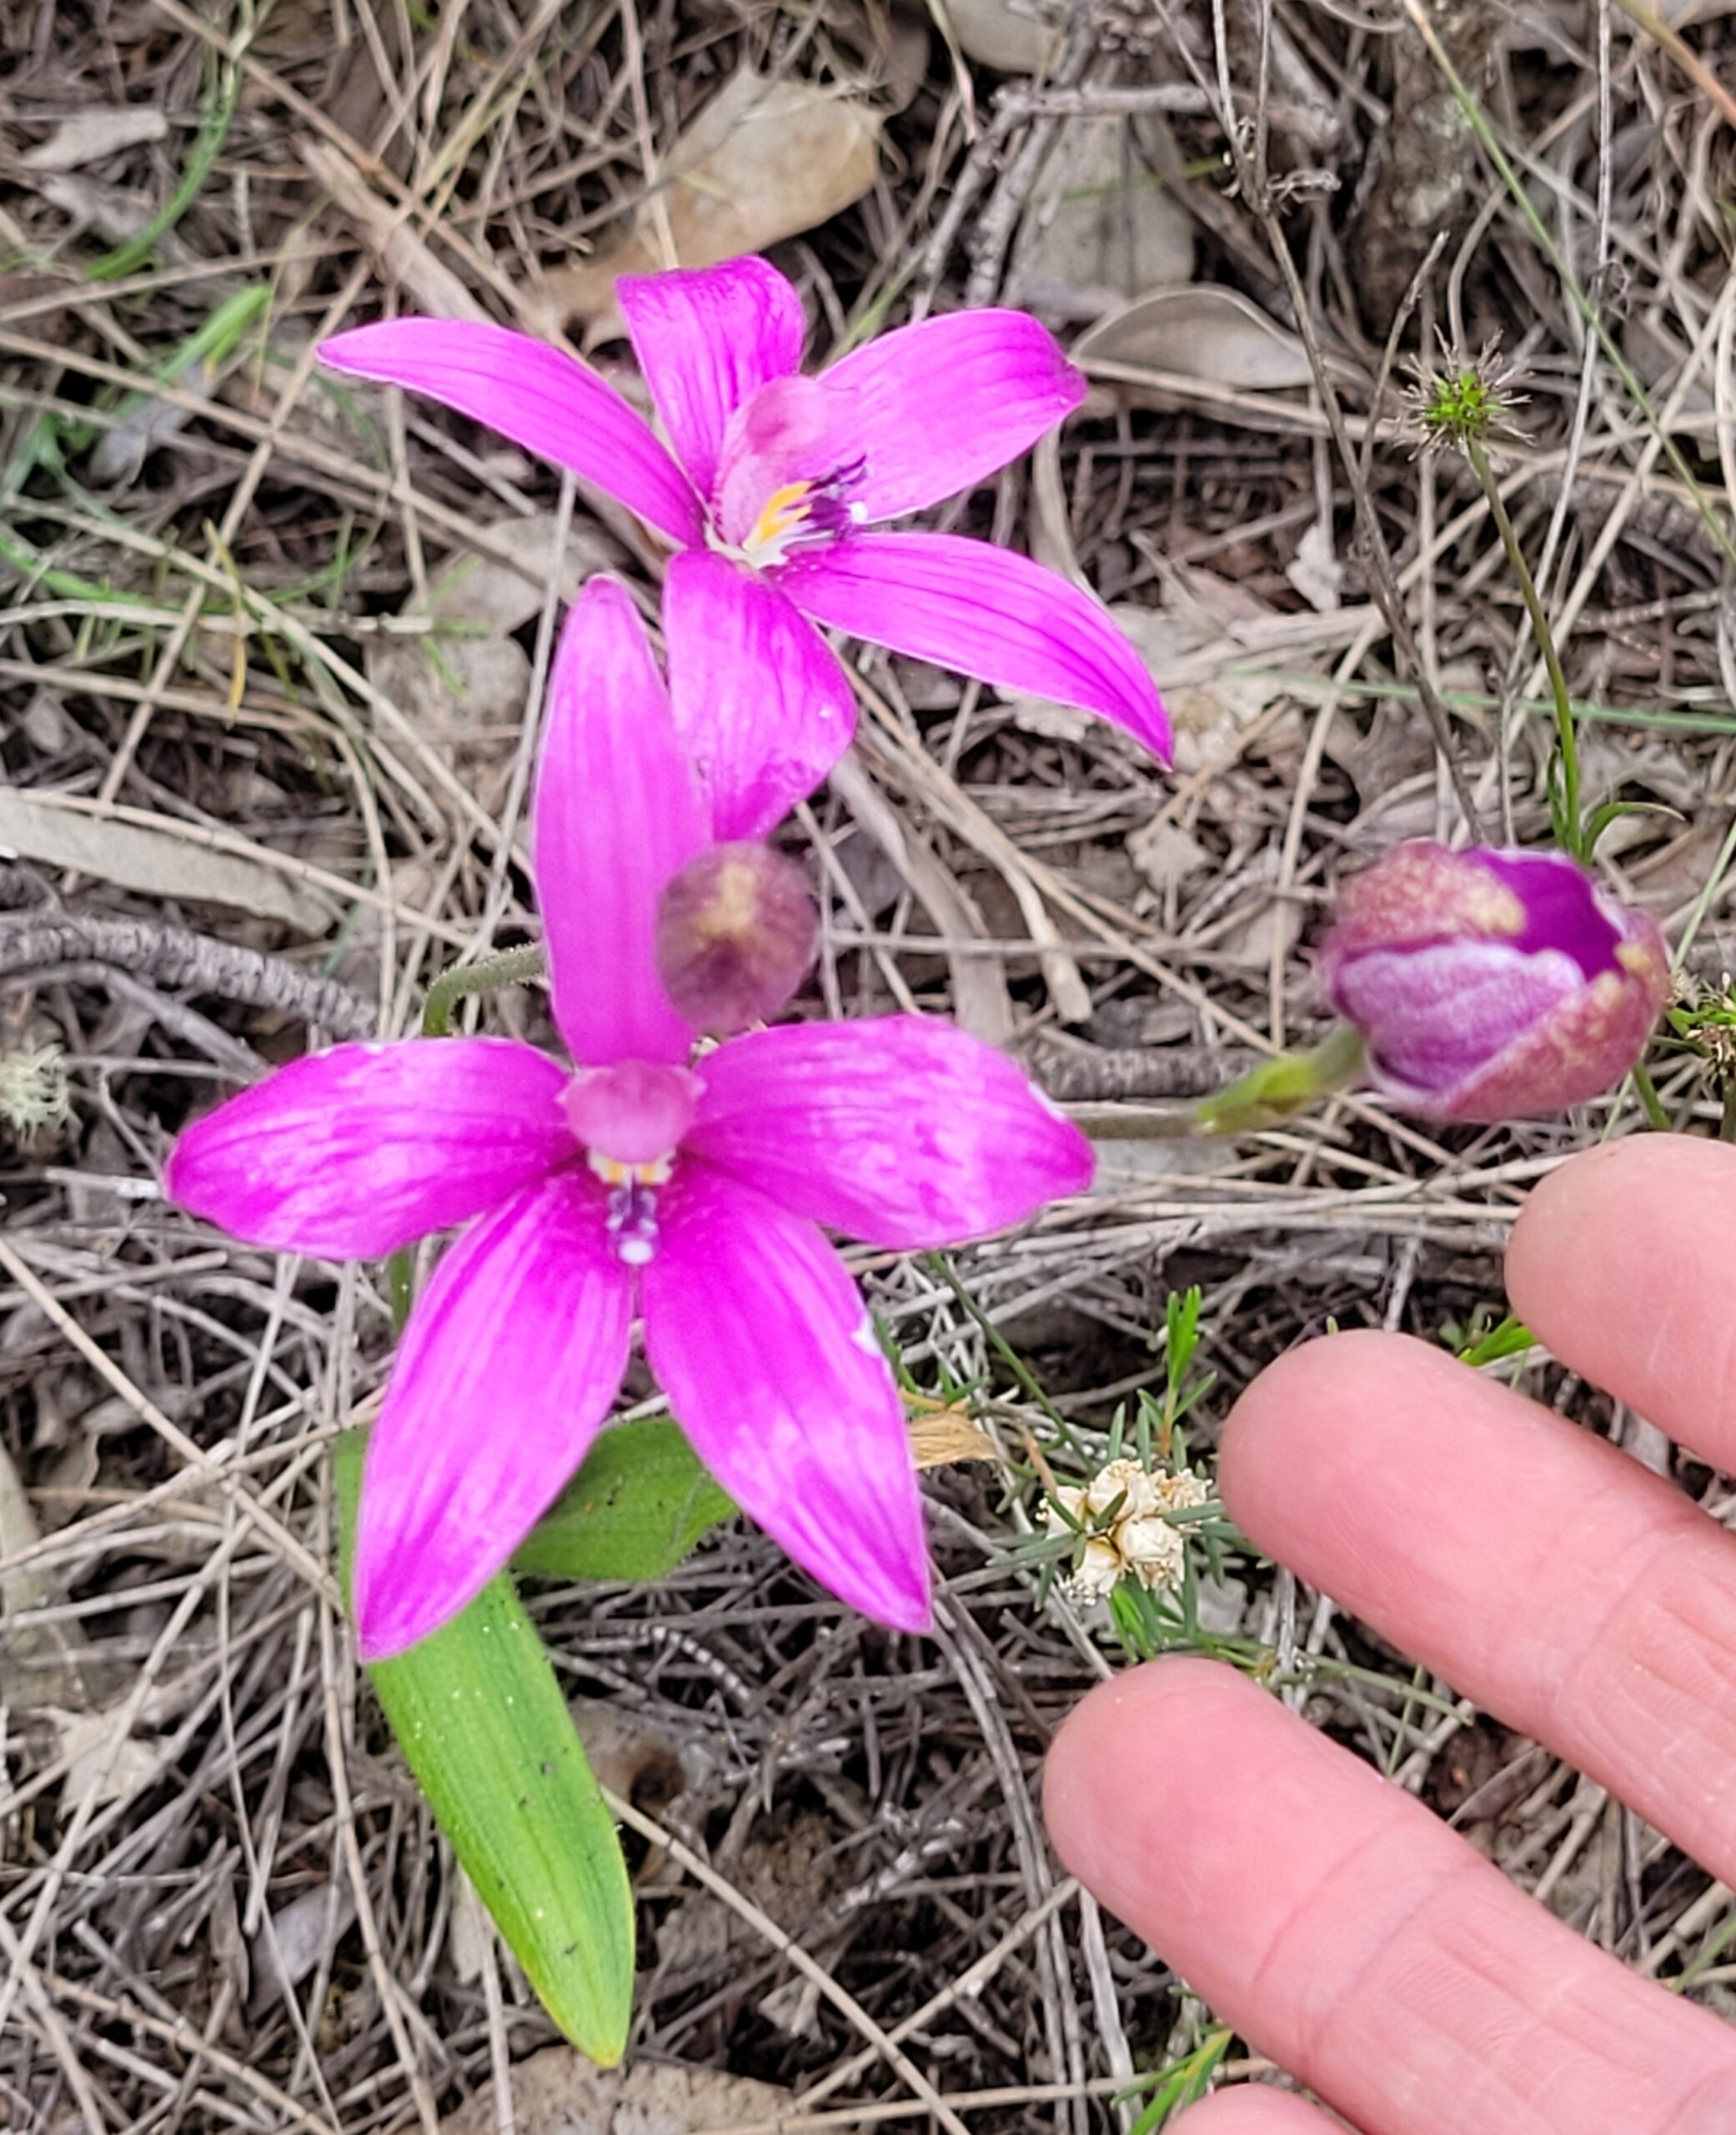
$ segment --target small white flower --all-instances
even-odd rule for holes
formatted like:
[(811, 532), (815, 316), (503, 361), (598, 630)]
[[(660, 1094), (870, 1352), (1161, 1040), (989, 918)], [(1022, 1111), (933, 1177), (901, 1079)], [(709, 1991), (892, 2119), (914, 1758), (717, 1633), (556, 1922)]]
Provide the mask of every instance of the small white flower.
[(1173, 1588), (1180, 1583), (1187, 1564), (1183, 1529), (1162, 1516), (1166, 1513), (1202, 1506), (1210, 1500), (1202, 1479), (1186, 1470), (1172, 1475), (1154, 1474), (1131, 1459), (1111, 1460), (1084, 1487), (1059, 1486), (1042, 1509), (1043, 1521), (1051, 1534), (1073, 1535), (1081, 1528), (1087, 1532), (1081, 1558), (1066, 1583), (1075, 1598), (1087, 1603), (1104, 1597), (1130, 1572), (1151, 1591)]

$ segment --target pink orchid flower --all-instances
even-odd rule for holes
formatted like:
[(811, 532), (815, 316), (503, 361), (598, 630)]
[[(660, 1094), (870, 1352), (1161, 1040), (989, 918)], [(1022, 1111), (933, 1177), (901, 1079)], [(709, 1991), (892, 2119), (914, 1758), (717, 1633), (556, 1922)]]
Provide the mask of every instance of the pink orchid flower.
[(1396, 846), (1346, 887), (1317, 962), (1320, 982), (1339, 1013), (1364, 1037), (1372, 1080), (1397, 1103), (1426, 1117), (1480, 1124), (1539, 1117), (1594, 1099), (1614, 1086), (1640, 1059), (1671, 992), (1669, 956), (1655, 922), (1608, 898), (1578, 863), (1560, 853), (1474, 847), (1460, 851), (1422, 839)]
[(329, 1258), (379, 1256), (448, 1226), (469, 1225), (440, 1261), (409, 1319), (366, 1457), (355, 1555), (355, 1600), (364, 1655), (389, 1657), (440, 1625), (503, 1565), (579, 1464), (617, 1396), (638, 1316), (649, 1360), (701, 1459), (739, 1504), (825, 1586), (874, 1618), (914, 1631), (930, 1622), (929, 1572), (901, 1400), (860, 1295), (821, 1224), (892, 1250), (944, 1246), (996, 1230), (1089, 1184), (1091, 1149), (1005, 1057), (941, 1020), (915, 1017), (759, 1028), (701, 1054), (656, 979), (660, 892), (715, 835), (643, 626), (620, 585), (596, 579), (572, 610), (555, 659), (531, 826), (555, 1021), (579, 1068), (491, 1037), (344, 1045), (291, 1063), (185, 1130), (164, 1169), (168, 1195), (247, 1241)]
[[(814, 622), (1015, 691), (1055, 699), (1109, 716), (1167, 761), (1170, 730), (1150, 675), (1100, 603), (1057, 574), (990, 544), (940, 533), (873, 530), (971, 487), (1021, 455), (1079, 404), (1087, 388), (1046, 330), (1023, 313), (989, 308), (929, 318), (854, 349), (814, 378), (799, 374), (805, 323), (798, 291), (764, 259), (746, 257), (710, 269), (620, 278), (615, 288), (634, 349), (674, 456), (635, 410), (592, 369), (555, 348), (494, 324), (415, 318), (359, 327), (322, 343), (320, 358), (334, 369), (424, 393), (599, 486), (677, 545), (666, 575), (665, 618), (670, 631), (708, 640), (761, 675), (762, 710), (814, 789), (848, 743), (855, 712), (850, 685)], [(720, 837), (755, 836), (770, 826), (745, 806), (719, 817)]]

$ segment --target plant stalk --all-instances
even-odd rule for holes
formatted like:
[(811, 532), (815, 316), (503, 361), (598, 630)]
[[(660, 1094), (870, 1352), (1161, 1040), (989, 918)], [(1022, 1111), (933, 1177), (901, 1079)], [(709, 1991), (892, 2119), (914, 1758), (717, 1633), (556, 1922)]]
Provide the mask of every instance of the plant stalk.
[(460, 1000), (524, 980), (541, 977), (546, 971), (544, 951), (539, 943), (507, 951), (471, 965), (454, 967), (442, 973), (430, 986), (424, 1004), (422, 1025), (424, 1037), (444, 1037), (453, 1034), (453, 1011)]
[(1463, 448), (1483, 490), (1503, 546), (1520, 589), (1547, 669), (1557, 722), (1562, 769), (1562, 842), (1571, 857), (1584, 865), (1588, 860), (1581, 811), (1581, 783), (1575, 716), (1567, 681), (1545, 609), (1510, 519), (1483, 443), (1476, 436), (1466, 436)]

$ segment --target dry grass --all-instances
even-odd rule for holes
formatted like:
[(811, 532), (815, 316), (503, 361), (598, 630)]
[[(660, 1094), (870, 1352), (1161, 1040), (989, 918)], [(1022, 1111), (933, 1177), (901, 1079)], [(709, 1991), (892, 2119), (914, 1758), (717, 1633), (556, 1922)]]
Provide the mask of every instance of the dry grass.
[[(652, 586), (657, 560), (635, 530), (544, 470), (418, 404), (335, 393), (311, 373), (314, 340), (384, 306), (475, 306), (545, 327), (546, 278), (646, 199), (671, 143), (736, 68), (851, 85), (888, 113), (880, 179), (859, 204), (778, 252), (801, 279), (822, 349), (886, 314), (994, 299), (1035, 244), (1046, 159), (1106, 111), (1132, 113), (1113, 210), (1131, 218), (1160, 176), (1193, 219), (1197, 281), (1238, 291), (1272, 322), (1279, 374), (1307, 378), (1295, 294), (1363, 466), (1336, 457), (1318, 388), (1231, 377), (1222, 309), (1160, 340), (1140, 319), (1087, 339), (1096, 393), (1058, 445), (950, 519), (1076, 565), (1115, 604), (1142, 610), (1184, 727), (1173, 780), (1114, 736), (876, 656), (862, 659), (860, 751), (803, 827), (812, 836), (828, 912), (816, 998), (849, 1014), (914, 1004), (955, 1012), (1026, 1055), (1116, 1136), (1099, 1193), (957, 1259), (971, 1309), (934, 1267), (859, 1257), (884, 1322), (930, 1387), (964, 1384), (1010, 1464), (948, 1470), (932, 1484), (933, 1534), (950, 1584), (931, 1643), (892, 1642), (818, 1599), (756, 1536), (730, 1532), (658, 1590), (542, 1593), (535, 1605), (600, 1756), (640, 1806), (645, 1968), (635, 2049), (793, 2085), (805, 2112), (1083, 2130), (1133, 2070), (1159, 2068), (1206, 2037), (1207, 2019), (1151, 1959), (1105, 1929), (1044, 1850), (1034, 1780), (1046, 1735), (1086, 1685), (1121, 1656), (1057, 1594), (1041, 1604), (1021, 1532), (1036, 1503), (1026, 1444), (1087, 1443), (1163, 1365), (1165, 1299), (1205, 1291), (1203, 1416), (1327, 1316), (1439, 1337), (1499, 1305), (1499, 1247), (1525, 1185), (1588, 1139), (1637, 1123), (1625, 1096), (1568, 1125), (1442, 1138), (1345, 1102), (1290, 1131), (1208, 1148), (1128, 1137), (1153, 1103), (1319, 1024), (1307, 951), (1340, 874), (1399, 836), (1458, 826), (1424, 697), (1444, 703), (1455, 769), (1485, 827), (1546, 836), (1542, 671), (1479, 495), (1449, 460), (1412, 461), (1391, 439), (1382, 349), (1441, 226), (1448, 238), (1402, 344), (1500, 333), (1527, 374), (1528, 437), (1503, 463), (1588, 729), (1588, 782), (1661, 807), (1626, 821), (1607, 847), (1622, 887), (1714, 977), (1728, 940), (1736, 663), (1728, 565), (1736, 287), (1729, 274), (1736, 132), (1703, 80), (1628, 16), (1459, 0), (1437, 17), (1559, 254), (1651, 393), (1651, 425), (1475, 151), (1437, 68), (1401, 17), (1281, 0), (1263, 57), (1256, 11), (1105, 3), (1071, 15), (1046, 90), (956, 69), (940, 40), (879, 7), (283, 5), (198, 17), (183, 3), (0, 8), (0, 1044), (63, 1048), (71, 1112), (29, 1142), (0, 1143), (0, 2120), (73, 2131), (376, 2127), (424, 2123), (551, 2034), (456, 1881), (383, 1731), (334, 1608), (324, 1447), (381, 1379), (390, 1348), (378, 1272), (290, 1263), (227, 1244), (163, 1206), (156, 1166), (177, 1127), (322, 1032), (408, 1027), (439, 970), (533, 932), (522, 855), (526, 734), (516, 710), (481, 717), (434, 686), (477, 639), (430, 629), (428, 600), (449, 565), (490, 558), (517, 601), (506, 681), (522, 706), (562, 585), (548, 524), (571, 505), (580, 566)], [(1275, 1667), (1301, 1708), (1428, 1798), (1584, 1931), (1663, 1977), (1716, 1947), (1728, 1896), (1571, 1772), (1454, 1700), (1287, 1576), (1242, 1564), (1216, 1633)], [(27, 153), (93, 106), (167, 115), (156, 138), (50, 171)], [(1644, 1427), (1558, 1374), (1533, 1387), (1658, 1464), (1673, 1457)], [(1703, 73), (1728, 69), (1729, 23), (1705, 8), (1675, 37)], [(1693, 1062), (1665, 1062), (1665, 1101), (1715, 1116)], [(491, 1013), (536, 1036), (540, 997), (504, 996)], [(215, 360), (188, 349), (215, 317), (239, 322)]]

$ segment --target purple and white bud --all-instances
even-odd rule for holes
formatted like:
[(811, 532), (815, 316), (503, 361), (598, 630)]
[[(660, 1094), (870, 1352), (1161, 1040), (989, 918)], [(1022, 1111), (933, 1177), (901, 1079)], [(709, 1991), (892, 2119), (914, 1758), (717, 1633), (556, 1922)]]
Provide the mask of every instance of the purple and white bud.
[(1421, 840), (1397, 846), (1347, 887), (1317, 962), (1320, 982), (1337, 1012), (1362, 1035), (1373, 1083), (1404, 1108), (1444, 1120), (1489, 1123), (1548, 1114), (1602, 1095), (1637, 1064), (1671, 988), (1667, 952), (1653, 921), (1608, 900), (1577, 863), (1560, 855), (1478, 847), (1459, 852)]
[(671, 1005), (694, 1030), (713, 1036), (728, 1037), (774, 1016), (792, 997), (810, 967), (817, 938), (817, 919), (804, 872), (795, 862), (763, 843), (745, 841), (717, 844), (698, 854), (667, 883), (659, 902), (655, 947), (658, 974)]

